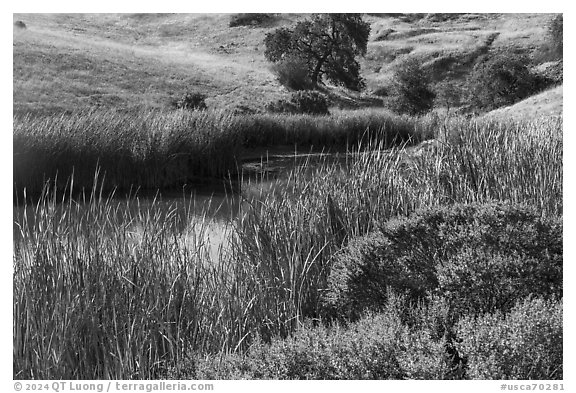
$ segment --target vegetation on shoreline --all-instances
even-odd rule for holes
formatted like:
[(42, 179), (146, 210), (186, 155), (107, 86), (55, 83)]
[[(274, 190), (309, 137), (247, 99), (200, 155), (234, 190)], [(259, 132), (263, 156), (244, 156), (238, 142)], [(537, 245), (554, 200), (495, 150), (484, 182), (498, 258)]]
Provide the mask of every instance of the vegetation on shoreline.
[[(168, 375), (194, 377), (218, 359), (226, 359), (227, 354), (240, 354), (257, 344), (267, 352), (270, 341), (291, 336), (308, 317), (317, 321), (324, 313), (323, 299), (335, 254), (356, 237), (371, 233), (392, 218), (407, 216), (420, 209), (457, 203), (486, 203), (496, 200), (528, 206), (543, 217), (562, 217), (562, 119), (550, 119), (534, 123), (460, 119), (445, 123), (435, 137), (441, 143), (421, 156), (407, 155), (406, 147), (387, 150), (358, 151), (347, 167), (325, 164), (315, 168), (298, 168), (269, 191), (252, 197), (232, 228), (230, 248), (215, 261), (204, 256), (201, 244), (185, 239), (202, 239), (197, 234), (201, 227), (184, 230), (188, 219), (173, 213), (162, 213), (154, 208), (136, 210), (124, 226), (111, 225), (114, 214), (129, 214), (111, 210), (111, 204), (94, 193), (88, 208), (80, 211), (72, 200), (61, 206), (56, 198), (43, 197), (31, 217), (17, 221), (21, 237), (14, 244), (14, 378), (155, 378)], [(460, 373), (450, 374), (420, 358), (421, 366), (390, 373), (387, 377), (464, 378), (482, 375), (460, 361), (464, 355), (478, 363), (486, 359), (472, 342), (455, 349), (450, 337), (432, 336), (426, 342), (417, 341), (427, 333), (416, 325), (403, 339), (421, 346), (425, 354), (431, 348), (446, 357), (446, 365), (463, 368)], [(342, 365), (334, 375), (302, 370), (293, 374), (278, 374), (293, 378), (335, 377), (352, 378), (365, 366)], [(359, 340), (366, 343), (366, 357), (382, 344), (365, 340), (362, 331), (344, 333), (344, 342)], [(416, 354), (396, 348), (396, 355), (377, 361), (410, 364)], [(345, 348), (335, 348), (337, 358), (350, 360)], [(546, 376), (561, 379), (561, 363)], [(240, 375), (233, 368), (219, 377), (229, 378)], [(312, 337), (322, 334), (321, 327), (309, 327)], [(505, 217), (495, 215), (494, 219), (508, 226)], [(557, 353), (550, 353), (549, 359), (559, 359)], [(442, 298), (451, 308), (451, 298)], [(412, 304), (402, 312), (415, 310)], [(462, 328), (472, 325), (469, 318)]]
[(376, 138), (386, 141), (384, 147), (410, 142), (415, 143), (430, 136), (438, 119), (433, 116), (417, 119), (399, 116), (388, 112), (369, 110), (337, 112), (331, 116), (267, 114), (235, 115), (222, 111), (178, 111), (166, 112), (152, 111), (122, 112), (111, 110), (94, 110), (72, 114), (50, 115), (15, 115), (13, 144), (14, 162), (14, 192), (17, 199), (22, 199), (25, 188), (27, 197), (37, 197), (47, 182), (61, 190), (65, 189), (70, 177), (74, 173), (74, 187), (78, 190), (90, 190), (96, 168), (105, 179), (104, 191), (119, 190), (176, 188), (202, 182), (222, 183), (236, 180), (241, 164), (243, 149), (277, 145), (296, 146), (302, 150), (340, 148), (356, 148), (360, 142)]

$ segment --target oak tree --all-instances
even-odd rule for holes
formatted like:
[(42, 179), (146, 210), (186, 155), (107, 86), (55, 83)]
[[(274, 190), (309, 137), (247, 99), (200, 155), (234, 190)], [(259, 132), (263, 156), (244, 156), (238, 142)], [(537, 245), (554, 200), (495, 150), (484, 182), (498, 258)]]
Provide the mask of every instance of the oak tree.
[(323, 77), (332, 82), (354, 90), (360, 90), (366, 85), (360, 74), (360, 66), (356, 57), (366, 55), (370, 25), (358, 14), (314, 14), (309, 18), (299, 22), (292, 28), (282, 27), (267, 35), (265, 39), (265, 56), (270, 62), (278, 63), (296, 58), (306, 64), (310, 79), (315, 86), (322, 82)]

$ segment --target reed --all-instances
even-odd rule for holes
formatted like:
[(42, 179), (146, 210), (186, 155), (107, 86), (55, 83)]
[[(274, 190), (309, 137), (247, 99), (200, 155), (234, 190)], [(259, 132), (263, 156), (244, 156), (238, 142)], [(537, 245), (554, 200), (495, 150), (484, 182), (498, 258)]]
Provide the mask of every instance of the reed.
[[(193, 217), (193, 206), (180, 210), (155, 204), (143, 207), (135, 197), (118, 202), (103, 193), (104, 187), (92, 177), (91, 191), (80, 204), (53, 189), (45, 189), (39, 200), (15, 217), (14, 264), (14, 377), (41, 379), (68, 378), (153, 379), (186, 366), (198, 355), (243, 352), (258, 335), (267, 342), (276, 336), (287, 337), (307, 318), (318, 318), (322, 313), (322, 297), (335, 253), (354, 237), (372, 231), (391, 217), (407, 215), (420, 207), (501, 200), (536, 206), (544, 216), (562, 216), (562, 119), (549, 119), (531, 123), (457, 119), (440, 122), (436, 119), (420, 120), (425, 125), (435, 124), (436, 147), (418, 157), (408, 144), (388, 149), (384, 136), (361, 143), (341, 163), (329, 162), (299, 166), (267, 188), (246, 195), (236, 218), (229, 223), (230, 245), (215, 260), (208, 255), (205, 233), (208, 217)], [(47, 138), (45, 144), (68, 141), (71, 147), (55, 145), (53, 152), (81, 147), (87, 151), (101, 145), (74, 138), (73, 130), (83, 129), (65, 117), (46, 121), (57, 139)], [(180, 136), (191, 122), (210, 121), (197, 114), (170, 114), (180, 131), (160, 127), (166, 119), (134, 119), (132, 132), (136, 132), (136, 124)], [(109, 139), (129, 140), (118, 135), (124, 116), (108, 127)], [(95, 115), (90, 123), (79, 117), (72, 119), (94, 131), (99, 129)], [(42, 126), (41, 120), (29, 118), (25, 121)], [(220, 131), (224, 141), (230, 131)], [(221, 122), (233, 122), (223, 115)]]
[(16, 115), (14, 119), (14, 192), (20, 195), (25, 188), (28, 195), (39, 195), (46, 182), (62, 190), (73, 173), (76, 188), (90, 190), (95, 169), (99, 168), (108, 189), (125, 190), (135, 187), (150, 189), (177, 187), (211, 178), (223, 178), (235, 170), (240, 147), (237, 136), (230, 131), (231, 116), (221, 112), (197, 112), (177, 111), (166, 113), (152, 111), (123, 113), (124, 112), (95, 110), (49, 117), (25, 115)]
[(250, 201), (250, 209), (238, 221), (233, 247), (237, 263), (249, 261), (254, 268), (247, 279), (250, 284), (263, 289), (256, 298), (270, 314), (265, 317), (267, 333), (284, 335), (294, 329), (303, 317), (317, 318), (322, 312), (321, 298), (335, 253), (351, 239), (377, 229), (390, 218), (407, 215), (420, 208), (458, 203), (505, 201), (533, 206), (544, 216), (562, 216), (562, 119), (551, 119), (529, 123), (455, 119), (447, 122), (437, 130), (438, 146), (427, 154), (417, 156), (405, 146), (384, 150), (384, 142), (372, 142), (351, 154), (346, 165), (325, 163), (312, 170), (305, 165), (294, 169), (286, 179), (281, 179)]
[(56, 115), (15, 115), (13, 144), (14, 158), (14, 194), (18, 199), (22, 199), (24, 188), (27, 196), (39, 196), (46, 183), (62, 190), (73, 173), (77, 190), (90, 189), (94, 172), (98, 168), (104, 178), (107, 190), (154, 189), (178, 188), (199, 183), (221, 183), (235, 178), (241, 165), (243, 148), (259, 148), (275, 145), (298, 146), (302, 149), (353, 148), (362, 140), (369, 138), (386, 140), (387, 145), (418, 141), (433, 128), (436, 120), (430, 117), (423, 120), (397, 116), (387, 112), (368, 111), (339, 112), (332, 116), (290, 115), (267, 114), (235, 116), (223, 111), (181, 111), (163, 112), (154, 110), (126, 112), (110, 110), (90, 110)]

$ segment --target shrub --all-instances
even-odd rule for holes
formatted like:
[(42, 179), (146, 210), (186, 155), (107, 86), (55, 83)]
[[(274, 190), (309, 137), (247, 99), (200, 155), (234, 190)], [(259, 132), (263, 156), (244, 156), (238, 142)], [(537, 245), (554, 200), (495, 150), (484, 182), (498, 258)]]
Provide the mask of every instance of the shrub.
[(489, 111), (504, 106), (511, 105), (541, 90), (543, 85), (530, 71), (528, 67), (530, 61), (524, 56), (507, 53), (503, 53), (492, 56), (484, 56), (474, 67), (469, 77), (467, 82), (469, 89), (468, 101), (476, 111)]
[(245, 355), (231, 355), (221, 358), (214, 356), (199, 360), (195, 379), (398, 379), (442, 379), (446, 377), (451, 366), (450, 361), (445, 352), (445, 340), (441, 337), (436, 339), (426, 328), (412, 329), (403, 322), (401, 316), (406, 305), (401, 297), (391, 296), (384, 312), (377, 314), (371, 314), (348, 326), (336, 324), (330, 327), (307, 323), (287, 339), (274, 338), (271, 344), (266, 344), (259, 340), (254, 343)]
[(536, 298), (520, 301), (508, 315), (498, 312), (478, 317), (465, 317), (458, 324), (458, 334), (460, 342), (456, 344), (459, 352), (467, 358), (467, 377), (471, 379), (534, 379), (547, 380), (563, 378), (563, 325), (562, 320), (563, 310), (561, 301), (547, 301)]
[(401, 63), (396, 69), (394, 73), (394, 82), (392, 85), (389, 102), (393, 110), (399, 113), (405, 114), (416, 115), (424, 113), (432, 109), (435, 95), (430, 86), (430, 77), (422, 67), (421, 62), (414, 58), (409, 58)]
[(326, 97), (322, 94), (315, 91), (307, 90), (305, 91), (300, 91), (292, 93), (289, 101), (284, 100), (280, 100), (267, 104), (266, 109), (271, 112), (278, 113), (306, 114), (319, 115), (324, 115), (329, 114), (328, 107), (328, 103)]
[(304, 90), (311, 89), (313, 85), (308, 73), (308, 67), (304, 61), (295, 57), (289, 57), (272, 65), (272, 71), (277, 75), (279, 83), (288, 88), (294, 90)]
[(294, 114), (298, 113), (297, 108), (290, 102), (284, 99), (279, 99), (281, 100), (274, 101), (267, 104), (265, 108), (268, 112), (275, 113)]
[[(562, 224), (560, 220), (542, 219), (536, 210), (518, 205), (499, 203), (485, 204), (467, 204), (421, 209), (408, 218), (400, 218), (388, 221), (378, 231), (353, 240), (336, 255), (330, 274), (327, 293), (324, 298), (328, 315), (356, 318), (366, 309), (379, 309), (386, 303), (387, 288), (406, 293), (415, 301), (435, 292), (457, 301), (459, 306), (479, 305), (486, 309), (502, 307), (530, 293), (562, 295)], [(505, 285), (513, 286), (499, 291), (507, 297), (493, 300), (493, 289)], [(506, 265), (496, 267), (498, 260)], [(466, 268), (471, 271), (468, 277)]]
[[(561, 245), (554, 250), (550, 250), (547, 245), (541, 244), (542, 250), (548, 250), (550, 254), (542, 253), (539, 258), (512, 251), (506, 252), (466, 247), (437, 266), (437, 275), (439, 283), (438, 294), (450, 302), (454, 313), (463, 314), (493, 312), (497, 310), (507, 311), (514, 306), (517, 301), (532, 295), (548, 296), (552, 294), (558, 296), (562, 296), (562, 264)], [(562, 238), (558, 238), (556, 243), (560, 243)]]
[(271, 22), (274, 18), (274, 14), (262, 13), (240, 13), (238, 14), (233, 14), (230, 19), (229, 27), (248, 26), (258, 26), (266, 24)]
[(205, 102), (206, 96), (203, 94), (195, 92), (189, 92), (184, 94), (184, 95), (172, 104), (178, 109), (197, 110), (203, 110), (208, 109)]
[(324, 115), (329, 114), (328, 107), (328, 103), (325, 95), (315, 91), (307, 90), (309, 91), (299, 91), (292, 94), (290, 101), (297, 109), (299, 113), (315, 114), (320, 115)]

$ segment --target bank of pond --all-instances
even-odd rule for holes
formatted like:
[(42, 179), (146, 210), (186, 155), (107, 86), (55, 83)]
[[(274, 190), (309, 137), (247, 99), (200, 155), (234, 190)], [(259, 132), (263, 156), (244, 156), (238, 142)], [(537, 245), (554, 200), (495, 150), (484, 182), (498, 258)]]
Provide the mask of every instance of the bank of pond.
[[(387, 139), (375, 138), (343, 152), (322, 153), (297, 149), (296, 154), (255, 146), (253, 155), (244, 144), (241, 187), (234, 192), (194, 189), (111, 196), (101, 185), (114, 178), (91, 173), (84, 192), (67, 197), (53, 186), (14, 207), (14, 379), (299, 378), (482, 379), (562, 379), (562, 267), (563, 163), (562, 118), (551, 118), (533, 122), (493, 122), (475, 119), (438, 120), (430, 143), (389, 145)], [(59, 123), (62, 136), (83, 128), (66, 120), (48, 119), (49, 129)], [(108, 151), (107, 138), (93, 138), (81, 146)], [(171, 115), (180, 120), (213, 115), (180, 113)], [(84, 151), (72, 143), (69, 150), (54, 147), (54, 151)], [(135, 144), (118, 151), (136, 155)], [(152, 143), (148, 146), (179, 146), (175, 137), (172, 144)], [(124, 127), (109, 128), (110, 139)], [(28, 118), (26, 123), (42, 125), (39, 119)], [(93, 131), (107, 123), (94, 121)], [(62, 188), (71, 183), (70, 177), (62, 181)], [(76, 118), (81, 126), (87, 119)]]

